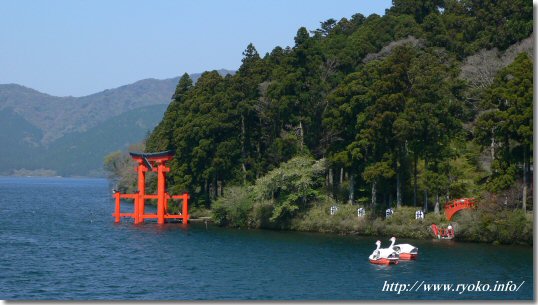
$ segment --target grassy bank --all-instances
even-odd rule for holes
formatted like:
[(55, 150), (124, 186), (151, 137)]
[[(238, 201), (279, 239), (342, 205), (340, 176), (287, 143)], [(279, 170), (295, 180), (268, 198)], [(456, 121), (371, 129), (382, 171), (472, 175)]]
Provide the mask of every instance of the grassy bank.
[(336, 214), (331, 216), (328, 212), (329, 205), (321, 205), (312, 208), (301, 218), (293, 222), (292, 229), (305, 231), (329, 232), (343, 234), (353, 234), (373, 236), (397, 236), (402, 238), (430, 239), (434, 237), (429, 225), (433, 223), (445, 228), (449, 223), (454, 227), (457, 240), (509, 244), (525, 244), (532, 245), (532, 214), (526, 214), (521, 211), (504, 211), (494, 214), (490, 214), (478, 209), (461, 211), (454, 217), (452, 221), (448, 221), (443, 214), (427, 213), (424, 219), (420, 220), (414, 219), (416, 208), (404, 207), (395, 210), (393, 216), (387, 219), (380, 217), (357, 217), (357, 207), (349, 205), (341, 206)]
[(443, 214), (427, 213), (423, 220), (415, 220), (415, 208), (409, 207), (402, 207), (394, 210), (393, 216), (387, 219), (370, 215), (357, 217), (357, 205), (339, 205), (338, 211), (334, 215), (330, 215), (330, 207), (333, 203), (329, 202), (316, 204), (303, 214), (286, 223), (275, 223), (262, 218), (264, 214), (269, 215), (270, 209), (268, 204), (255, 204), (251, 206), (245, 201), (226, 207), (220, 206), (215, 210), (211, 211), (212, 217), (216, 224), (223, 226), (264, 229), (277, 229), (340, 234), (347, 235), (378, 236), (382, 237), (395, 236), (399, 238), (430, 239), (434, 237), (429, 225), (433, 223), (445, 228), (449, 223), (454, 227), (456, 234), (456, 240), (472, 242), (479, 242), (501, 244), (514, 244), (533, 245), (533, 214), (518, 210), (514, 211), (499, 211), (495, 213), (491, 213), (478, 209), (460, 211), (451, 222), (447, 220)]

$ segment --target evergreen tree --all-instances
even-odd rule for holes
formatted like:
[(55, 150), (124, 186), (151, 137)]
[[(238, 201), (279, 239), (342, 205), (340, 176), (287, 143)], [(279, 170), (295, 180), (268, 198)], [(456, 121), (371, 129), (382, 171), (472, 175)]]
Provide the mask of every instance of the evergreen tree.
[(522, 200), (522, 207), (526, 210), (527, 191), (530, 181), (529, 177), (532, 160), (533, 144), (533, 74), (532, 69), (533, 63), (526, 53), (521, 53), (516, 58), (514, 62), (499, 72), (494, 82), (487, 92), (483, 107), (487, 109), (478, 117), (475, 130), (477, 142), (485, 148), (489, 148), (493, 159), (492, 168), (492, 173), (487, 184), (490, 191), (497, 192), (510, 188), (520, 176), (524, 181)]

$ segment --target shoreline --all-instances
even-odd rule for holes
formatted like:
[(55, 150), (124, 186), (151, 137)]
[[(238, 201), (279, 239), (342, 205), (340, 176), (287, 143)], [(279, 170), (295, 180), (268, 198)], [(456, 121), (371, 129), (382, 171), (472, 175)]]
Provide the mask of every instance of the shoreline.
[[(379, 238), (388, 238), (395, 236), (400, 239), (427, 240), (450, 243), (452, 242), (486, 244), (508, 246), (512, 246), (533, 247), (533, 243), (529, 243), (518, 241), (511, 243), (502, 243), (494, 241), (485, 241), (470, 239), (463, 239), (456, 237), (451, 240), (444, 240), (435, 238), (433, 235), (429, 237), (416, 237), (404, 236), (396, 234), (386, 234), (382, 235), (366, 234), (360, 232), (344, 231), (322, 231), (302, 230), (288, 229), (266, 228), (236, 227), (238, 226), (221, 226), (217, 224), (211, 219), (207, 223), (220, 228), (233, 229), (261, 230), (285, 232), (293, 232), (310, 233), (343, 236), (371, 237), (375, 236)], [(205, 222), (201, 219), (190, 219), (189, 222), (200, 224)]]
[(194, 218), (189, 219), (189, 223), (200, 224), (208, 223), (207, 224), (218, 228), (240, 230), (257, 230), (264, 231), (287, 232), (307, 233), (328, 235), (345, 236), (370, 237), (376, 236), (379, 239), (387, 239), (395, 235), (399, 239), (406, 239), (428, 241), (428, 240), (437, 242), (448, 243), (456, 242), (461, 243), (466, 243), (487, 244), (499, 246), (510, 246), (533, 247), (533, 244), (523, 242), (505, 243), (498, 243), (487, 241), (461, 239), (455, 238), (451, 240), (441, 240), (436, 238), (432, 235), (428, 237), (418, 237), (398, 236), (395, 234), (382, 235), (366, 234), (358, 232), (346, 231), (341, 231), (337, 232), (331, 231), (313, 231), (289, 229), (267, 228), (257, 228), (233, 226), (223, 226), (216, 224), (214, 220), (210, 217), (204, 216), (206, 217)]
[[(236, 223), (219, 221), (215, 216), (214, 212), (206, 210), (205, 217), (207, 217), (208, 212), (212, 215), (210, 219), (213, 224), (220, 227), (305, 232), (340, 235), (344, 236), (372, 236), (406, 238), (414, 239), (448, 241), (435, 238), (431, 229), (431, 223), (444, 228), (451, 224), (455, 231), (455, 238), (450, 241), (461, 242), (466, 242), (510, 245), (533, 246), (533, 212), (527, 212), (523, 215), (522, 211), (506, 211), (498, 213), (497, 226), (492, 229), (487, 228), (487, 223), (482, 220), (480, 212), (476, 211), (463, 211), (451, 221), (447, 220), (443, 214), (427, 213), (422, 221), (414, 219), (414, 207), (402, 207), (395, 210), (394, 215), (388, 219), (370, 216), (361, 218), (342, 213), (332, 216), (325, 212), (320, 215), (312, 216), (317, 210), (313, 208), (303, 215), (293, 218), (288, 224), (271, 223), (247, 222), (247, 225), (240, 225)], [(347, 206), (350, 210), (356, 208)]]

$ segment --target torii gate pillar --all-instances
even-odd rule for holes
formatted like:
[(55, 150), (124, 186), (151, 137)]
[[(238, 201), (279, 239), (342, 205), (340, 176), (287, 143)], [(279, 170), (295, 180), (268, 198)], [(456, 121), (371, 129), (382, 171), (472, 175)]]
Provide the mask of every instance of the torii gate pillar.
[(143, 222), (143, 217), (145, 210), (145, 184), (146, 172), (148, 171), (148, 167), (143, 163), (139, 163), (136, 169), (138, 174), (138, 197), (135, 201), (134, 208), (134, 223), (137, 224)]

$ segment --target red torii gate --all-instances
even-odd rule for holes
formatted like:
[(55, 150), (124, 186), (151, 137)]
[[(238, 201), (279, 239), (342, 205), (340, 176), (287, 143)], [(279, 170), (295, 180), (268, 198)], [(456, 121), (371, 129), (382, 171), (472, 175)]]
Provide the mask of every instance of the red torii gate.
[[(120, 222), (120, 217), (132, 217), (135, 224), (143, 223), (145, 219), (157, 218), (157, 224), (164, 224), (166, 219), (181, 219), (184, 224), (188, 222), (189, 218), (188, 209), (188, 202), (189, 196), (187, 192), (181, 195), (170, 196), (165, 190), (166, 178), (166, 172), (170, 172), (170, 168), (165, 163), (173, 158), (174, 151), (165, 151), (155, 153), (138, 153), (130, 152), (131, 157), (138, 163), (136, 170), (138, 174), (138, 193), (130, 194), (122, 194), (116, 191), (113, 195), (116, 204), (115, 213), (112, 214), (115, 218), (116, 223)], [(157, 194), (145, 194), (145, 180), (147, 171), (157, 172), (158, 183)], [(179, 214), (168, 214), (168, 199), (182, 199), (182, 212)], [(134, 208), (133, 213), (120, 213), (120, 202), (121, 198), (130, 199), (134, 199)], [(145, 199), (157, 199), (157, 214), (145, 214)]]
[(475, 206), (476, 202), (475, 198), (462, 198), (460, 199), (456, 199), (452, 201), (447, 202), (444, 207), (446, 219), (450, 221), (452, 218), (454, 214), (463, 209), (466, 209), (471, 208)]

